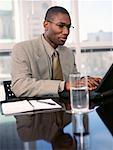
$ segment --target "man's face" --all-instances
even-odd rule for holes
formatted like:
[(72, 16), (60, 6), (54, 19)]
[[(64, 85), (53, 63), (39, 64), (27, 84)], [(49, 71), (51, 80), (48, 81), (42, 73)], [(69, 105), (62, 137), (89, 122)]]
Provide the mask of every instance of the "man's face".
[(59, 45), (64, 45), (64, 44), (66, 41), (70, 31), (71, 22), (70, 18), (67, 14), (59, 13), (55, 15), (54, 15), (52, 19), (49, 20), (44, 22), (45, 31), (44, 35), (46, 39), (51, 45), (51, 46), (55, 48)]

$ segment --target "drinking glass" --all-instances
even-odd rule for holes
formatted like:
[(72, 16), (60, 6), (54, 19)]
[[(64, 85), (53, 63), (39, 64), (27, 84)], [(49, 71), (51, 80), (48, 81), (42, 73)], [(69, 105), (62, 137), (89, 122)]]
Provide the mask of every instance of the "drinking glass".
[(71, 74), (69, 75), (70, 91), (70, 98), (72, 113), (76, 113), (80, 114), (86, 112), (88, 112), (89, 108), (89, 100), (88, 85), (87, 76), (81, 77), (81, 74), (79, 73), (75, 73), (77, 74)]

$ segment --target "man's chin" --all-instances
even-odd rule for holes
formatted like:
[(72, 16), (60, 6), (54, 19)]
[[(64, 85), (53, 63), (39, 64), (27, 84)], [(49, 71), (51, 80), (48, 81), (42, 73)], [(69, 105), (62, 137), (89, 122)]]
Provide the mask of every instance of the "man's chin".
[(60, 40), (59, 45), (64, 45), (66, 41), (61, 41)]

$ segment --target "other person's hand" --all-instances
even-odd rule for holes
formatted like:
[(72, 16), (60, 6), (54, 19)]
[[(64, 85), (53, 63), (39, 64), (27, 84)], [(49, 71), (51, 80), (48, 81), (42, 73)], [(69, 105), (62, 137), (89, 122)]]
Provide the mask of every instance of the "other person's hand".
[(88, 89), (89, 91), (94, 90), (95, 90), (100, 83), (102, 79), (99, 77), (88, 77)]

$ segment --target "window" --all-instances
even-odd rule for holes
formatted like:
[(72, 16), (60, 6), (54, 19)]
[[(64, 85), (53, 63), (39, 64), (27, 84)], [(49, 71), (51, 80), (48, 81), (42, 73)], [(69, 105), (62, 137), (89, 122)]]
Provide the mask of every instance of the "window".
[(80, 41), (81, 53), (80, 58), (81, 62), (81, 68), (80, 68), (82, 72), (85, 72), (90, 75), (96, 75), (103, 76), (111, 64), (113, 59), (113, 42), (112, 35), (113, 37), (112, 24), (112, 0), (95, 0), (91, 1), (87, 0), (78, 0), (79, 20), (79, 29)]
[(10, 79), (10, 72), (11, 68), (10, 63), (10, 52), (1, 52), (0, 55), (0, 80), (2, 81), (3, 80)]
[(0, 41), (11, 40), (15, 39), (15, 32), (14, 21), (14, 17), (12, 16), (14, 16), (13, 1), (11, 0), (7, 1), (1, 0), (0, 3)]
[(78, 0), (79, 13), (79, 17), (80, 35), (80, 41), (83, 42), (91, 41), (96, 42), (96, 38), (97, 36), (101, 38), (100, 39), (99, 41), (111, 41), (112, 37), (112, 33), (111, 35), (112, 29), (112, 0), (95, 0), (91, 1), (87, 0)]

